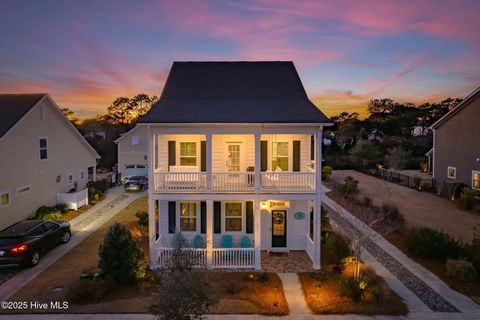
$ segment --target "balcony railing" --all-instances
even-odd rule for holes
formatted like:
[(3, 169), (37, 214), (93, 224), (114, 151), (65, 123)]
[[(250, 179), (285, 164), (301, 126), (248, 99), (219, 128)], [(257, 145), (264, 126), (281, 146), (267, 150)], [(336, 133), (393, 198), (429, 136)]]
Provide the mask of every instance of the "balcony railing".
[[(315, 172), (262, 172), (260, 176), (260, 192), (315, 192)], [(207, 174), (204, 172), (154, 172), (154, 186), (156, 191), (204, 192), (207, 191)], [(255, 177), (255, 172), (212, 172), (211, 177), (211, 190), (215, 192), (254, 192), (256, 188)]]
[(155, 189), (158, 190), (167, 190), (178, 191), (187, 190), (191, 191), (200, 190), (206, 190), (206, 172), (156, 172), (154, 181)]
[(261, 172), (261, 182), (263, 190), (274, 191), (315, 191), (315, 172)]
[(212, 190), (219, 191), (251, 191), (255, 190), (255, 173), (249, 172), (212, 172)]

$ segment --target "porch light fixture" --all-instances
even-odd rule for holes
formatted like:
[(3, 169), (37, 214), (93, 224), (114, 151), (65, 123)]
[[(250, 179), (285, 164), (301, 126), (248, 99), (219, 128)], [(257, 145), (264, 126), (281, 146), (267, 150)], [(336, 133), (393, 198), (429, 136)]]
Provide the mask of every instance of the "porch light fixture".
[(264, 210), (267, 209), (268, 205), (267, 206), (267, 202), (263, 201), (261, 202), (260, 203), (260, 209)]

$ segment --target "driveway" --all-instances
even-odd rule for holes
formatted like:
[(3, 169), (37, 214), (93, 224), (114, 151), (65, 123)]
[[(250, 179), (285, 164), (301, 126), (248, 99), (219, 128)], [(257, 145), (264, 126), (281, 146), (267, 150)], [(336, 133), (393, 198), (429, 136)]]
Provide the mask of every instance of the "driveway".
[(351, 176), (359, 181), (359, 193), (356, 197), (361, 201), (364, 197), (368, 197), (372, 199), (374, 204), (380, 206), (384, 203), (392, 203), (397, 206), (399, 210), (404, 217), (408, 227), (428, 227), (437, 229), (448, 233), (460, 239), (468, 242), (472, 240), (474, 227), (478, 222), (480, 225), (480, 215), (470, 213), (457, 208), (454, 203), (446, 199), (431, 193), (421, 192), (395, 184), (352, 170), (335, 170), (330, 178), (336, 183), (343, 183), (346, 176)]
[(40, 262), (36, 267), (24, 269), (16, 275), (4, 283), (0, 285), (0, 301), (5, 301), (16, 292), (61, 258), (96, 230), (117, 214), (128, 205), (136, 199), (145, 195), (145, 193), (127, 194), (123, 191), (123, 187), (117, 187), (108, 190), (106, 194), (106, 198), (99, 204), (93, 207), (81, 215), (70, 221), (71, 228), (73, 235), (71, 241), (68, 243), (57, 247), (50, 252), (43, 256)]

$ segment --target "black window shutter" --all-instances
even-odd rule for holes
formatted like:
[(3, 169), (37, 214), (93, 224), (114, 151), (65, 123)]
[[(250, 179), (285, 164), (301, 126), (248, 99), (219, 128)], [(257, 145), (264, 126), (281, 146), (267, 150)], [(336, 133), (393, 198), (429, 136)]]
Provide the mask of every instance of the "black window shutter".
[[(176, 164), (176, 142), (174, 141), (168, 141), (168, 163), (169, 167), (171, 166), (175, 166)], [(168, 168), (168, 171), (170, 171), (170, 168)]]
[(201, 213), (200, 220), (200, 225), (201, 233), (204, 234), (206, 233), (206, 202), (204, 201), (203, 200), (200, 204)]
[(310, 160), (313, 161), (315, 160), (315, 136), (313, 135), (311, 135), (310, 153)]
[(171, 233), (175, 233), (176, 231), (176, 202), (174, 201), (169, 201), (168, 204), (168, 232)]
[(201, 141), (201, 172), (206, 172), (206, 141)]
[(253, 202), (251, 201), (247, 201), (246, 204), (246, 233), (248, 234), (252, 234), (254, 231), (254, 219), (253, 206)]
[(216, 234), (220, 234), (221, 232), (221, 202), (214, 202), (214, 233)]
[(293, 143), (293, 171), (300, 171), (300, 145), (301, 141), (298, 140), (294, 140)]
[(266, 141), (261, 141), (261, 156), (260, 154), (261, 162), (261, 171), (267, 171), (268, 163), (268, 142)]

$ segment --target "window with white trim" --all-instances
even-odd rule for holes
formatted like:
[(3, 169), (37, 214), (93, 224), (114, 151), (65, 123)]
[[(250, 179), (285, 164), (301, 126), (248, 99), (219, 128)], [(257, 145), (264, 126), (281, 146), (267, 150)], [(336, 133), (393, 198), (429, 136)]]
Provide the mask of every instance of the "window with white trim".
[(242, 226), (243, 222), (242, 221), (242, 203), (237, 202), (235, 203), (225, 203), (225, 212), (224, 216), (225, 220), (225, 230), (226, 232), (233, 231), (242, 231)]
[(456, 178), (456, 168), (454, 167), (450, 167), (450, 165), (447, 169), (447, 178), (454, 179)]
[(140, 144), (140, 137), (138, 136), (133, 136), (131, 139), (131, 145), (135, 146)]
[(24, 186), (19, 188), (18, 187), (16, 191), (17, 195), (22, 195), (30, 192), (31, 191), (31, 187), (29, 184), (28, 186)]
[(190, 202), (186, 203), (180, 203), (180, 231), (185, 232), (195, 232), (197, 228), (197, 204), (193, 202)]
[(271, 166), (272, 171), (276, 171), (279, 167), (282, 171), (288, 171), (289, 167), (289, 143), (287, 142), (272, 142), (272, 168)]
[(183, 166), (196, 166), (197, 164), (197, 143), (195, 142), (181, 142), (179, 143), (180, 149), (180, 165)]
[(48, 142), (46, 137), (39, 137), (39, 156), (40, 160), (44, 160), (48, 159)]
[(10, 192), (0, 192), (0, 209), (3, 208), (8, 207), (10, 204)]
[(480, 190), (480, 171), (478, 171), (472, 170), (472, 189), (479, 190)]

